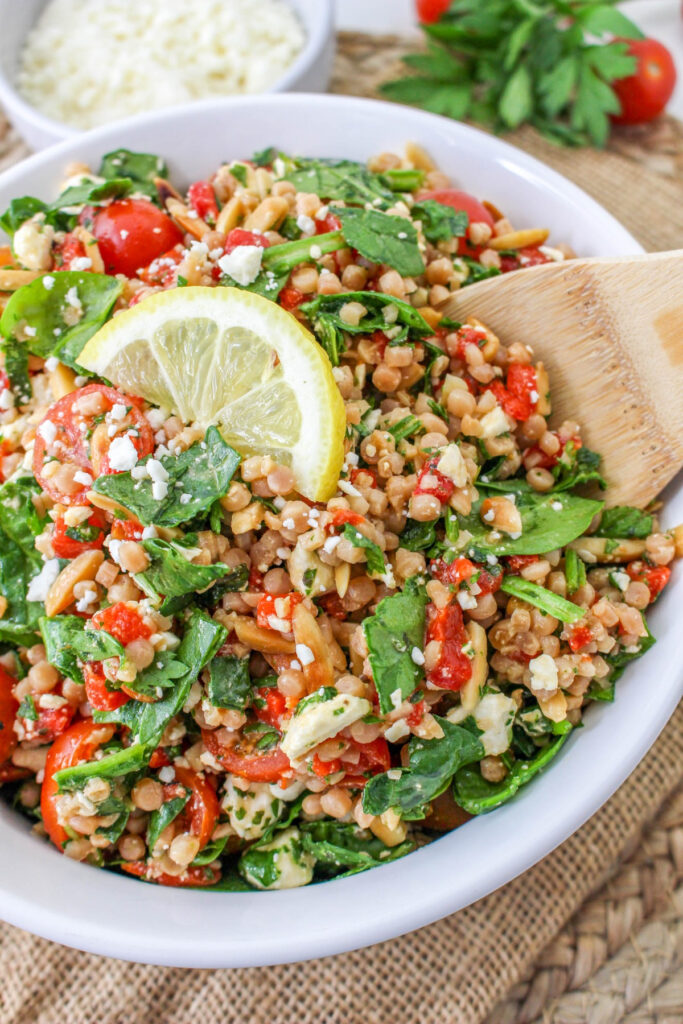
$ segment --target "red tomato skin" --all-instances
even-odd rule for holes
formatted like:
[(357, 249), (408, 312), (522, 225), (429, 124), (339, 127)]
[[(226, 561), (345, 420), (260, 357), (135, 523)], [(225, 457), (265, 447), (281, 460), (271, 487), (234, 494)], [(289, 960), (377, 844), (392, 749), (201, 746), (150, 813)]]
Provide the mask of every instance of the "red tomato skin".
[(297, 309), (305, 300), (305, 295), (291, 285), (286, 285), (281, 291), (278, 298), (278, 303), (286, 310), (291, 311)]
[(543, 253), (538, 246), (529, 246), (523, 248), (518, 251), (516, 256), (509, 256), (505, 255), (501, 256), (501, 272), (506, 273), (521, 269), (553, 262), (552, 258)]
[(432, 24), (440, 20), (441, 16), (448, 10), (451, 0), (416, 0), (416, 8), (419, 21), (423, 24)]
[(644, 582), (650, 591), (651, 599), (651, 603), (655, 600), (667, 584), (671, 576), (671, 568), (664, 566), (649, 566), (642, 561), (638, 560), (627, 564), (626, 570), (631, 579), (635, 581)]
[[(303, 601), (303, 596), (297, 592), (293, 592), (283, 595), (275, 595), (268, 592), (265, 592), (258, 602), (257, 609), (257, 625), (262, 628), (267, 629), (272, 629), (269, 623), (270, 617), (282, 618), (290, 621), (294, 611), (295, 607)], [(276, 602), (284, 598), (287, 599), (289, 607), (287, 613), (283, 616), (279, 616), (275, 606)]]
[(69, 271), (73, 260), (87, 256), (86, 248), (82, 240), (76, 237), (73, 233), (69, 232), (65, 236), (62, 242), (56, 247), (55, 254), (55, 268), (62, 271)]
[(615, 81), (612, 85), (621, 105), (620, 113), (611, 117), (614, 123), (626, 125), (648, 122), (659, 116), (664, 110), (673, 93), (677, 78), (676, 69), (672, 55), (662, 43), (654, 39), (621, 39), (627, 44), (629, 53), (638, 59), (636, 72), (631, 76)]
[(140, 540), (142, 536), (143, 528), (142, 524), (138, 521), (134, 519), (126, 520), (115, 519), (112, 525), (110, 533), (113, 539)]
[(177, 268), (183, 258), (182, 251), (178, 245), (153, 259), (147, 266), (138, 270), (137, 276), (148, 285), (166, 288), (176, 285), (177, 277)]
[(314, 774), (323, 778), (338, 773), (342, 768), (342, 763), (340, 759), (333, 759), (329, 761), (322, 761), (316, 752), (312, 761), (312, 766)]
[(251, 781), (270, 782), (277, 782), (286, 773), (290, 771), (291, 767), (286, 754), (278, 747), (262, 754), (242, 753), (235, 746), (231, 747), (223, 746), (217, 738), (214, 730), (202, 730), (203, 741), (208, 750), (222, 765), (226, 770)]
[(189, 888), (194, 887), (205, 887), (214, 884), (220, 880), (221, 874), (219, 870), (205, 866), (188, 867), (181, 876), (173, 876), (163, 873), (152, 875), (150, 866), (141, 861), (133, 861), (121, 863), (121, 869), (128, 874), (132, 875), (145, 881), (169, 887)]
[(522, 569), (540, 560), (539, 555), (514, 555), (509, 556), (505, 559), (506, 567), (506, 571), (510, 574), (519, 574)]
[(200, 218), (210, 224), (215, 224), (219, 212), (214, 191), (210, 184), (205, 181), (199, 181), (190, 185), (188, 192), (188, 199), (190, 205)]
[(57, 518), (51, 541), (54, 552), (57, 557), (71, 559), (88, 550), (98, 550), (102, 548), (104, 539), (104, 521), (100, 513), (94, 512), (86, 522), (87, 525), (96, 528), (99, 532), (96, 538), (86, 541), (80, 541), (68, 536), (66, 532), (68, 528), (62, 516)]
[(83, 665), (83, 672), (87, 699), (93, 709), (99, 711), (109, 711), (118, 709), (128, 702), (129, 697), (121, 691), (107, 689), (107, 682), (101, 662), (90, 662)]
[(448, 564), (441, 559), (431, 561), (430, 571), (434, 577), (444, 584), (452, 584), (457, 586), (462, 582), (470, 579), (476, 570), (474, 563), (468, 559), (463, 557), (458, 557)]
[(429, 458), (420, 471), (414, 493), (415, 495), (424, 494), (429, 494), (437, 498), (442, 504), (447, 502), (455, 490), (455, 484), (451, 479), (440, 472), (437, 467), (441, 455), (437, 454)]
[(315, 222), (315, 231), (317, 235), (328, 233), (339, 230), (341, 227), (341, 221), (336, 215), (329, 213), (323, 218), (314, 218)]
[(72, 725), (69, 729), (56, 739), (48, 752), (45, 767), (45, 775), (41, 791), (41, 810), (43, 822), (48, 835), (60, 851), (69, 837), (58, 819), (56, 804), (58, 789), (54, 776), (60, 770), (74, 766), (80, 762), (89, 760), (101, 745), (111, 739), (117, 729), (114, 725), (98, 724), (88, 721), (82, 721)]
[(105, 385), (93, 383), (64, 396), (50, 406), (36, 432), (33, 459), (33, 473), (41, 486), (54, 500), (67, 505), (88, 505), (87, 495), (90, 485), (83, 485), (75, 494), (63, 494), (43, 472), (48, 446), (39, 428), (46, 422), (57, 427), (57, 439), (63, 446), (59, 451), (64, 456), (63, 461), (68, 461), (94, 476), (114, 472), (109, 468), (108, 450), (88, 451), (86, 438), (78, 426), (83, 423), (92, 428), (94, 417), (80, 415), (74, 408), (76, 402), (84, 396), (96, 393), (102, 394), (110, 410), (114, 404), (123, 404), (130, 408), (128, 418), (139, 434), (131, 439), (140, 459), (154, 451), (154, 436), (149, 423), (136, 406), (141, 401)]
[(109, 274), (121, 273), (131, 278), (136, 276), (138, 270), (149, 265), (153, 260), (183, 241), (183, 234), (170, 217), (150, 201), (138, 199), (118, 199), (95, 213), (92, 223), (92, 232), (98, 243), (99, 250), (105, 265), (105, 271)]
[(593, 640), (593, 636), (590, 628), (586, 625), (579, 622), (571, 626), (568, 641), (569, 646), (573, 652), (579, 651)]
[(11, 691), (18, 681), (0, 665), (0, 764), (8, 761), (18, 742), (17, 737), (13, 730), (16, 714), (19, 704)]
[[(467, 213), (469, 223), (484, 223), (493, 229), (495, 223), (492, 215), (482, 203), (469, 193), (455, 189), (448, 188), (419, 192), (419, 200), (430, 199), (459, 211)], [(469, 255), (476, 258), (481, 250), (470, 242), (467, 234), (459, 239), (458, 254), (463, 255)]]
[(224, 247), (224, 251), (227, 255), (235, 249), (242, 246), (258, 246), (265, 249), (271, 245), (269, 241), (262, 233), (253, 232), (240, 228), (234, 228), (228, 233)]
[(438, 663), (427, 675), (428, 681), (442, 689), (460, 690), (471, 677), (473, 667), (468, 657), (461, 651), (467, 641), (461, 607), (455, 602), (451, 602), (439, 611), (432, 604), (427, 607), (428, 622), (426, 642), (436, 640), (442, 642), (442, 652)]
[(357, 526), (366, 521), (365, 518), (360, 514), (349, 509), (335, 509), (331, 514), (331, 518), (327, 525), (328, 530), (339, 528), (347, 524)]
[(285, 696), (274, 687), (258, 687), (255, 692), (256, 699), (265, 703), (264, 707), (255, 706), (254, 711), (258, 719), (279, 729), (281, 720), (287, 711), (287, 704)]
[(189, 826), (191, 833), (199, 838), (201, 850), (207, 845), (215, 828), (220, 812), (219, 803), (215, 791), (205, 777), (190, 769), (180, 766), (175, 766), (176, 781), (191, 791), (191, 796), (182, 814), (189, 820)]
[(345, 621), (348, 613), (344, 607), (343, 602), (338, 593), (334, 592), (321, 597), (319, 603), (327, 615), (340, 621)]
[(129, 606), (124, 602), (118, 602), (95, 613), (90, 621), (95, 628), (103, 629), (108, 632), (124, 646), (136, 639), (148, 639), (152, 634), (152, 630), (143, 620), (137, 611)]

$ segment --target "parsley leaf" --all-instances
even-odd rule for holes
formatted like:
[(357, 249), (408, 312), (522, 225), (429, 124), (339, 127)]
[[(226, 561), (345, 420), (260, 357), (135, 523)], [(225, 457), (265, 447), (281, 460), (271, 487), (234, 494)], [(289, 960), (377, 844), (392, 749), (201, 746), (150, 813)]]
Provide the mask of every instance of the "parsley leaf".
[(401, 592), (385, 598), (378, 604), (375, 614), (364, 619), (363, 628), (368, 648), (374, 683), (378, 693), (381, 713), (386, 714), (394, 709), (394, 698), (399, 697), (399, 703), (409, 697), (424, 677), (424, 668), (413, 661), (411, 651), (416, 647), (422, 652), (424, 640), (427, 597), (424, 587), (413, 578), (407, 582), (405, 589)]

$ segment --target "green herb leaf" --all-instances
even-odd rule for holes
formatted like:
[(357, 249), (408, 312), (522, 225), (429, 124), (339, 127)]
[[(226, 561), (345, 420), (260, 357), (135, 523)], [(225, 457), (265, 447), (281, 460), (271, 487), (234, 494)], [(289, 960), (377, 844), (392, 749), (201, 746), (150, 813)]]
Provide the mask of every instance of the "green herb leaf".
[(517, 576), (510, 576), (506, 575), (500, 589), (504, 592), (521, 599), (565, 623), (573, 623), (584, 617), (586, 611), (570, 602), (546, 588)]
[(158, 192), (154, 182), (155, 177), (168, 178), (169, 172), (167, 165), (161, 158), (152, 154), (138, 153), (122, 148), (105, 155), (102, 159), (98, 174), (108, 179), (123, 178), (129, 178), (136, 184), (136, 190), (150, 196), (154, 201), (159, 202)]
[(434, 522), (420, 522), (416, 520), (408, 519), (405, 527), (400, 536), (400, 547), (413, 551), (425, 551), (432, 547), (436, 540), (436, 531)]
[(397, 859), (412, 851), (414, 844), (408, 841), (392, 848), (388, 847), (368, 830), (364, 830), (355, 825), (331, 820), (302, 822), (300, 827), (303, 849), (316, 859), (315, 874), (326, 878), (344, 876), (357, 873)]
[(386, 572), (386, 566), (383, 552), (379, 546), (364, 535), (354, 526), (350, 523), (346, 523), (344, 527), (343, 534), (344, 538), (350, 542), (354, 547), (366, 550), (366, 559), (368, 571), (371, 575), (380, 576)]
[(423, 233), (429, 242), (447, 241), (454, 237), (461, 237), (465, 235), (469, 222), (467, 212), (457, 210), (433, 200), (422, 200), (412, 205), (411, 212), (411, 218), (421, 220)]
[(366, 813), (377, 815), (394, 808), (404, 820), (416, 820), (425, 817), (427, 804), (446, 789), (454, 775), (463, 766), (479, 760), (485, 756), (484, 748), (476, 733), (461, 725), (454, 724), (446, 719), (435, 716), (444, 733), (441, 738), (425, 740), (414, 737), (408, 743), (409, 760), (406, 768), (395, 769), (369, 779), (363, 792), (363, 808)]
[[(195, 534), (190, 534), (181, 539), (166, 541), (159, 538), (150, 538), (141, 542), (151, 560), (150, 565), (144, 572), (135, 575), (136, 581), (146, 594), (161, 606), (162, 614), (166, 614), (165, 608), (169, 599), (193, 595), (197, 592), (206, 590), (212, 583), (230, 573), (229, 567), (218, 562), (208, 566), (191, 564), (183, 552), (196, 547), (197, 539)], [(162, 602), (162, 595), (167, 600)]]
[(378, 264), (387, 264), (404, 276), (418, 276), (424, 272), (424, 262), (418, 246), (417, 231), (409, 219), (383, 213), (375, 209), (366, 210), (349, 207), (333, 207), (334, 211), (342, 223), (342, 229), (346, 242), (368, 260)]
[(249, 658), (241, 658), (234, 655), (222, 655), (214, 658), (209, 665), (208, 697), (211, 704), (218, 708), (242, 711), (251, 703), (252, 695), (251, 680), (249, 670)]
[(518, 790), (541, 772), (558, 753), (571, 733), (567, 732), (557, 738), (528, 761), (516, 760), (504, 780), (499, 783), (490, 783), (482, 777), (478, 768), (474, 766), (466, 766), (460, 769), (455, 776), (453, 787), (453, 793), (456, 803), (469, 813), (475, 815), (494, 809), (514, 797)]
[(183, 793), (163, 802), (158, 810), (151, 812), (147, 832), (147, 843), (149, 850), (152, 852), (161, 834), (167, 826), (171, 824), (184, 809), (191, 795), (189, 790), (184, 790)]
[(647, 538), (653, 531), (653, 517), (634, 507), (626, 506), (616, 506), (603, 511), (599, 526), (596, 532), (598, 536), (613, 538)]
[(413, 578), (407, 582), (405, 589), (401, 592), (385, 598), (380, 602), (375, 613), (364, 620), (363, 629), (368, 646), (370, 663), (382, 713), (386, 714), (394, 709), (393, 696), (400, 695), (399, 702), (409, 697), (424, 677), (424, 668), (413, 661), (411, 653), (415, 647), (422, 651), (424, 640), (427, 597), (424, 587)]
[(37, 213), (46, 211), (47, 205), (39, 199), (29, 196), (11, 200), (9, 207), (0, 217), (0, 228), (11, 238), (21, 225)]
[(567, 589), (570, 594), (575, 593), (582, 586), (586, 583), (586, 570), (583, 562), (576, 551), (572, 548), (567, 548), (565, 552), (565, 574), (567, 585)]
[[(622, 647), (617, 648), (615, 652), (605, 655), (605, 660), (609, 663), (612, 668), (609, 678), (609, 684), (612, 686), (622, 675), (626, 668), (632, 661), (636, 660), (648, 651), (655, 644), (655, 639), (648, 627), (644, 614), (641, 612), (644, 627), (646, 632), (645, 636), (640, 638), (637, 644), (637, 650), (633, 651), (629, 651)], [(599, 699), (593, 694), (594, 699)]]
[(503, 91), (499, 101), (499, 113), (504, 124), (510, 128), (515, 128), (528, 119), (533, 109), (532, 88), (531, 76), (526, 65), (520, 64), (510, 77)]
[(380, 199), (385, 206), (392, 205), (394, 198), (392, 190), (383, 183), (381, 176), (373, 174), (362, 164), (347, 160), (319, 160), (303, 158), (297, 158), (294, 162), (294, 169), (285, 173), (285, 179), (289, 181), (301, 192), (312, 192), (327, 200), (339, 199), (351, 203), (363, 204)]
[(124, 648), (113, 636), (104, 630), (86, 627), (85, 621), (78, 616), (62, 615), (52, 618), (41, 617), (39, 624), (41, 634), (46, 651), (47, 660), (64, 675), (79, 683), (83, 683), (83, 674), (79, 663), (104, 660), (113, 657), (124, 658)]
[[(203, 442), (196, 443), (178, 456), (163, 456), (160, 461), (169, 475), (167, 497), (158, 502), (152, 495), (152, 482), (148, 477), (136, 482), (129, 472), (101, 476), (94, 481), (93, 489), (117, 501), (138, 518), (144, 525), (175, 526), (209, 509), (213, 502), (227, 492), (233, 475), (240, 461), (240, 455), (224, 441), (216, 427), (210, 426)], [(189, 500), (181, 502), (182, 495), (190, 495)]]

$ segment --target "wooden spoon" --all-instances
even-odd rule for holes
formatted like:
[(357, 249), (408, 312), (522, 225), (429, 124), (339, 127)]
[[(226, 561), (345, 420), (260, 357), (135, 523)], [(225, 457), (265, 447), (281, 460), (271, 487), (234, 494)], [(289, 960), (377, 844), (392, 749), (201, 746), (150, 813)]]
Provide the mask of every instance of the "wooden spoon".
[(491, 278), (457, 291), (439, 307), (439, 312), (461, 322), (474, 315), (509, 345), (514, 342), (528, 343), (549, 372), (552, 409), (551, 426), (568, 419), (581, 423), (583, 442), (603, 456), (603, 472), (609, 485), (608, 504), (648, 505), (683, 466), (683, 250), (637, 256), (579, 259), (542, 265)]

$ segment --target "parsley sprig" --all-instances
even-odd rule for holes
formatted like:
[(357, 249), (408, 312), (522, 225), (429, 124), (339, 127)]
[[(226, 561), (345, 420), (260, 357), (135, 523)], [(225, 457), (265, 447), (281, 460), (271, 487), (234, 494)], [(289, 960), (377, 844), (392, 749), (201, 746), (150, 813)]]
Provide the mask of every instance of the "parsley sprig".
[(499, 131), (513, 129), (526, 122), (560, 144), (605, 146), (610, 127), (609, 115), (621, 109), (611, 83), (636, 72), (636, 59), (627, 52), (627, 43), (614, 37), (643, 38), (639, 29), (607, 0), (454, 0), (438, 23), (422, 26), (428, 37), (427, 52), (405, 56), (404, 62), (415, 74), (382, 85), (382, 93), (388, 98), (457, 119), (468, 118)]

